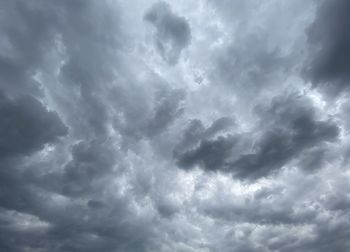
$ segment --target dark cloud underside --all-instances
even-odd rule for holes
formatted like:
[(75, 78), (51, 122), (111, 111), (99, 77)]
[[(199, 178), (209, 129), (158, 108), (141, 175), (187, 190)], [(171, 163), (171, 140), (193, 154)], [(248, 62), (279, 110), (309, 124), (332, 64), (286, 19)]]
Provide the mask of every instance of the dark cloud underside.
[[(240, 154), (238, 158), (234, 158), (237, 151), (234, 147), (238, 143), (244, 141), (249, 137), (245, 135), (227, 136), (220, 136), (212, 140), (203, 139), (198, 146), (177, 156), (178, 163), (181, 167), (188, 168), (192, 167), (197, 164), (207, 170), (229, 172), (235, 176), (242, 179), (256, 179), (269, 175), (274, 171), (280, 169), (309, 148), (322, 148), (322, 145), (328, 142), (336, 141), (339, 134), (339, 129), (337, 125), (330, 120), (321, 121), (317, 120), (314, 109), (308, 101), (293, 94), (286, 97), (277, 97), (266, 107), (261, 105), (255, 109), (256, 115), (260, 117), (260, 128), (262, 129), (253, 147), (248, 154)], [(323, 153), (312, 153), (315, 155)]]
[(164, 1), (78, 0), (0, 0), (0, 252), (149, 252), (153, 251), (258, 252), (346, 252), (350, 250), (350, 211), (349, 154), (349, 105), (350, 37), (348, 32), (350, 4), (344, 0), (303, 1), (213, 0)]
[(315, 51), (309, 66), (307, 66), (308, 72), (315, 87), (321, 87), (331, 94), (338, 94), (342, 91), (348, 91), (349, 87), (350, 57), (350, 38), (348, 30), (350, 19), (349, 15), (350, 5), (349, 1), (343, 0), (337, 0), (335, 1), (323, 1), (324, 3), (320, 4), (316, 18), (314, 22), (307, 31), (310, 47)]

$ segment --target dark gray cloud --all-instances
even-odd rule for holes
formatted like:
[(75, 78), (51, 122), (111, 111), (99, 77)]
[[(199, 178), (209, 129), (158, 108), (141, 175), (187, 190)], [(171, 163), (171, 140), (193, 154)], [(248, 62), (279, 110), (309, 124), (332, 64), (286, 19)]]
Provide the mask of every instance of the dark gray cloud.
[[(72, 147), (72, 160), (66, 165), (64, 174), (61, 181), (56, 182), (57, 186), (63, 186), (62, 191), (63, 194), (73, 196), (80, 196), (83, 194), (91, 194), (94, 188), (100, 186), (99, 183), (104, 183), (103, 178), (109, 171), (111, 174), (115, 159), (115, 155), (112, 150), (108, 148), (109, 144), (108, 142), (99, 143), (99, 142), (94, 141), (89, 143), (82, 142), (77, 144)], [(102, 179), (102, 181), (98, 181)]]
[(196, 119), (191, 120), (185, 128), (183, 137), (174, 151), (176, 155), (176, 153), (181, 153), (185, 149), (193, 147), (201, 141), (215, 137), (217, 134), (225, 130), (227, 130), (236, 125), (235, 124), (234, 120), (228, 117), (222, 117), (215, 120), (210, 126), (206, 128), (200, 120)]
[(293, 94), (288, 96), (276, 97), (271, 103), (266, 106), (261, 105), (255, 109), (256, 115), (260, 117), (260, 127), (262, 131), (258, 133), (258, 137), (253, 141), (255, 142), (251, 150), (246, 150), (247, 154), (241, 154), (236, 158), (234, 146), (240, 142), (245, 141), (243, 137), (238, 134), (234, 136), (220, 136), (213, 140), (208, 140), (204, 139), (198, 146), (182, 153), (176, 157), (180, 167), (188, 168), (198, 165), (208, 170), (214, 170), (231, 173), (236, 177), (242, 179), (256, 179), (267, 176), (286, 165), (291, 160), (298, 157), (303, 151), (316, 146), (318, 151), (308, 154), (309, 161), (304, 160), (303, 167), (308, 166), (308, 169), (315, 168), (316, 164), (309, 159), (320, 159), (324, 154), (320, 149), (324, 143), (336, 141), (339, 134), (339, 129), (337, 125), (329, 119), (327, 120), (319, 120), (315, 110), (306, 98)]
[(159, 53), (162, 57), (169, 65), (173, 65), (177, 63), (181, 54), (182, 50), (188, 46), (191, 40), (191, 32), (190, 27), (188, 23), (184, 17), (179, 16), (172, 11), (169, 4), (165, 2), (159, 2), (154, 4), (148, 12), (144, 15), (145, 20), (149, 22), (155, 26), (156, 30), (155, 41), (157, 49)]
[(227, 165), (227, 160), (229, 157), (235, 144), (236, 140), (233, 136), (225, 137), (220, 136), (216, 139), (212, 140), (204, 140), (200, 142), (199, 146), (195, 149), (184, 153), (179, 156), (177, 162), (180, 167), (188, 168), (192, 167), (197, 164), (203, 167), (204, 169), (213, 171), (218, 170), (224, 170)]
[[(119, 107), (119, 115), (114, 120), (113, 125), (114, 129), (120, 132), (122, 136), (122, 148), (125, 149), (129, 148), (134, 145), (139, 141), (143, 139), (152, 139), (157, 137), (168, 130), (172, 123), (183, 114), (186, 94), (183, 90), (175, 89), (169, 89), (157, 86), (153, 92), (148, 94), (149, 98), (142, 93), (136, 93), (127, 87), (126, 88), (120, 87), (113, 90), (112, 95), (113, 103)], [(133, 102), (137, 99), (137, 103)]]
[[(2, 220), (1, 231), (0, 250), (17, 251), (35, 250), (40, 251), (145, 251), (147, 247), (146, 241), (152, 232), (146, 218), (135, 220), (130, 208), (130, 199), (104, 193), (106, 184), (112, 184), (111, 179), (117, 156), (117, 150), (110, 141), (106, 140), (108, 117), (108, 108), (101, 98), (111, 81), (113, 59), (111, 51), (120, 47), (114, 38), (118, 35), (116, 23), (117, 16), (106, 2), (78, 1), (34, 1), (30, 3), (25, 1), (14, 1), (10, 3), (2, 2), (1, 20), (2, 42), (7, 47), (1, 56), (1, 93), (0, 161), (1, 173), (0, 215)], [(69, 126), (69, 131), (60, 118), (59, 113)], [(62, 143), (58, 143), (59, 137), (68, 136)], [(47, 110), (50, 105), (56, 108), (57, 112)], [(50, 155), (50, 148), (54, 148), (55, 156)], [(57, 65), (59, 71), (52, 71)], [(38, 97), (44, 101), (39, 103)], [(57, 55), (57, 61), (52, 55)]]
[[(303, 151), (313, 147), (321, 147), (324, 143), (336, 141), (340, 131), (336, 123), (329, 120), (318, 120), (316, 113), (310, 104), (301, 97), (296, 97), (293, 95), (288, 97), (277, 97), (267, 109), (258, 109), (258, 114), (261, 118), (263, 124), (267, 123), (267, 128), (262, 134), (253, 150), (253, 154), (247, 154), (243, 155), (236, 161), (232, 164), (232, 168), (235, 170), (236, 176), (243, 178), (257, 178), (268, 175), (273, 171), (282, 167), (290, 160), (299, 156)], [(321, 153), (313, 153), (316, 154), (323, 154)]]
[(329, 155), (329, 151), (328, 149), (324, 147), (320, 147), (316, 146), (316, 148), (308, 150), (305, 151), (300, 157), (300, 159), (297, 165), (301, 168), (308, 172), (312, 172), (325, 166), (327, 162), (332, 161), (332, 157)]
[(206, 128), (201, 121), (197, 119), (191, 120), (185, 129), (182, 138), (174, 150), (173, 154), (179, 166), (185, 169), (189, 169), (197, 165), (201, 165), (204, 169), (214, 171), (220, 169), (225, 165), (225, 160), (230, 154), (238, 139), (233, 136), (219, 136), (215, 138), (218, 134), (234, 125), (234, 121), (227, 117), (223, 117), (214, 121), (211, 125)]
[(312, 25), (307, 29), (308, 38), (312, 54), (312, 60), (306, 64), (306, 71), (311, 79), (314, 87), (319, 87), (325, 90), (327, 94), (338, 94), (342, 91), (347, 91), (349, 86), (350, 54), (350, 37), (347, 31), (350, 22), (350, 18), (348, 14), (350, 9), (350, 3), (345, 0), (338, 0), (334, 1), (322, 1), (320, 2), (316, 17)]
[(39, 93), (39, 89), (36, 82), (32, 77), (40, 64), (43, 63), (45, 52), (53, 41), (53, 29), (55, 22), (55, 15), (49, 7), (47, 9), (43, 1), (37, 1), (30, 3), (22, 1), (13, 1), (9, 2), (3, 2), (0, 4), (3, 11), (1, 13), (1, 30), (3, 31), (2, 48), (0, 58), (0, 76), (1, 86), (5, 88), (12, 93), (24, 93), (28, 92)]
[(151, 137), (165, 130), (176, 118), (182, 114), (184, 109), (181, 104), (185, 98), (185, 92), (181, 90), (161, 90), (156, 93), (155, 100), (154, 110), (150, 119), (147, 126), (147, 135)]
[(22, 96), (11, 100), (6, 94), (0, 91), (0, 133), (1, 137), (0, 142), (0, 158), (7, 158), (30, 154), (43, 148), (45, 144), (55, 143), (59, 138), (68, 134), (68, 129), (61, 121), (57, 113), (48, 110), (37, 100), (31, 96)]
[[(350, 192), (348, 167), (349, 135), (346, 96), (333, 96), (335, 106), (330, 106), (316, 90), (308, 88), (300, 73), (304, 60), (308, 63), (306, 72), (316, 88), (333, 87), (334, 94), (346, 90), (346, 57), (342, 58), (338, 50), (346, 50), (347, 37), (341, 25), (347, 22), (345, 1), (327, 1), (313, 5), (302, 0), (289, 1), (225, 0), (152, 1), (34, 0), (0, 1), (0, 251), (20, 252), (37, 251), (69, 252), (160, 251), (231, 251), (312, 251), (348, 251)], [(308, 53), (304, 53), (309, 43), (317, 45)], [(305, 42), (305, 29), (312, 23), (306, 34), (309, 40)]]

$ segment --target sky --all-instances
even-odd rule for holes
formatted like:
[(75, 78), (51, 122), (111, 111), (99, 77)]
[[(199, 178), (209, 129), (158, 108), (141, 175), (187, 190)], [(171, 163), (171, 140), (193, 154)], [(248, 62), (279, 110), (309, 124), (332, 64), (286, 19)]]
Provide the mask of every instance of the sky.
[(87, 0), (0, 0), (0, 252), (220, 252), (350, 252), (350, 120), (348, 116), (350, 109), (350, 1), (342, 0)]

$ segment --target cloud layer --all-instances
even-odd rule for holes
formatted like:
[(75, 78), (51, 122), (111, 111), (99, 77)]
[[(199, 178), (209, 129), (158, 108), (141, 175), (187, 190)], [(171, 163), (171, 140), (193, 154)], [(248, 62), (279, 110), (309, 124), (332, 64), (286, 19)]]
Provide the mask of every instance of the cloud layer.
[(350, 5), (344, 0), (305, 1), (251, 0), (150, 1), (36, 0), (15, 0), (0, 2), (0, 251), (16, 252), (145, 251), (269, 252), (276, 251), (344, 252), (349, 250), (350, 223), (349, 122), (349, 36), (347, 32)]

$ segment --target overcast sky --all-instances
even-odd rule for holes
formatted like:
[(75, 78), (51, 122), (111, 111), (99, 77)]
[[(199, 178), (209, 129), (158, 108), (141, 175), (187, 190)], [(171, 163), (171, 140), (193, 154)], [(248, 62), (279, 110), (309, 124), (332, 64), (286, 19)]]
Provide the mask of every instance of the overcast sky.
[(0, 0), (0, 251), (7, 252), (296, 252), (350, 252), (350, 29), (350, 1), (346, 0), (99, 0)]

